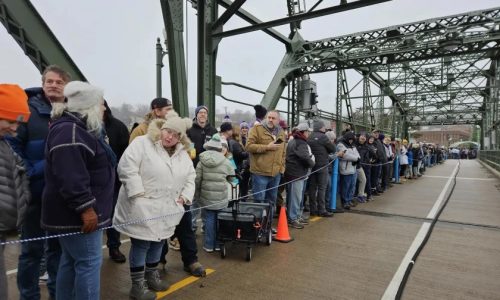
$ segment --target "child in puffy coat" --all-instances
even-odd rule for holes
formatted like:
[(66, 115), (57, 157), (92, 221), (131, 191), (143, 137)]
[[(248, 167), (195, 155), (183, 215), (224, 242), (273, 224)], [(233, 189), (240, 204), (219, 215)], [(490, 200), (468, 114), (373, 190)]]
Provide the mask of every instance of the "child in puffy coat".
[(233, 180), (227, 176), (235, 175), (235, 171), (229, 160), (224, 155), (220, 135), (216, 134), (203, 146), (206, 151), (202, 152), (199, 157), (199, 162), (196, 168), (196, 181), (195, 199), (199, 199), (201, 207), (205, 207), (203, 220), (205, 225), (204, 240), (204, 244), (203, 249), (207, 252), (212, 252), (217, 249), (215, 243), (216, 227), (216, 221), (217, 211), (227, 207), (230, 197), (228, 194), (228, 183)]

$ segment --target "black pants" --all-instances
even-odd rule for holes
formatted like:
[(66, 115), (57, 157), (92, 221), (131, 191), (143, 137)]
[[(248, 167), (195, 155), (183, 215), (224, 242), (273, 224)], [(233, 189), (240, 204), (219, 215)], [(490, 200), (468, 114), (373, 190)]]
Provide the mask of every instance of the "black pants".
[(371, 166), (367, 166), (363, 165), (363, 170), (365, 174), (366, 179), (365, 192), (367, 195), (367, 197), (371, 197), (372, 193), (371, 174)]
[[(186, 267), (198, 261), (197, 252), (196, 236), (192, 229), (192, 215), (190, 211), (189, 212), (190, 206), (184, 206), (186, 211), (183, 216), (180, 222), (176, 227), (174, 235), (177, 237), (180, 245), (180, 250), (183, 263)], [(161, 257), (163, 260), (168, 252), (168, 242), (165, 242), (162, 251)]]
[[(241, 174), (242, 177), (239, 184), (239, 196), (240, 198), (245, 196), (248, 195), (249, 189), (249, 183), (251, 175), (251, 174), (248, 168), (242, 171)], [(249, 198), (244, 198), (243, 201), (247, 201), (248, 199)]]

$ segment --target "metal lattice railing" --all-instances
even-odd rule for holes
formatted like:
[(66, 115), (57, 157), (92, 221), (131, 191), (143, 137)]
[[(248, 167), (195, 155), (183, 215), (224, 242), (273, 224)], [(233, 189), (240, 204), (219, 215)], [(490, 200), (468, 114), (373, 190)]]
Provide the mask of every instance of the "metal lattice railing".
[(483, 162), (500, 172), (500, 150), (483, 150), (479, 151), (479, 159)]

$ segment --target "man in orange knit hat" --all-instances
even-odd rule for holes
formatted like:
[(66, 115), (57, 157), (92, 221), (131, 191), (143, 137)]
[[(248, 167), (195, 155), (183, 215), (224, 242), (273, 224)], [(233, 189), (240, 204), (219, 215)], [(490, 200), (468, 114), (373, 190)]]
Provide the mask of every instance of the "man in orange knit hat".
[[(4, 235), (17, 229), (22, 221), (29, 197), (29, 185), (22, 159), (15, 153), (5, 139), (5, 136), (10, 135), (14, 136), (20, 122), (27, 122), (30, 115), (30, 111), (28, 107), (26, 93), (18, 85), (0, 84), (0, 184), (0, 188), (3, 192), (0, 196), (0, 243), (5, 241)], [(4, 260), (3, 250), (4, 246), (0, 246), (0, 299), (8, 299), (7, 292), (7, 281)]]

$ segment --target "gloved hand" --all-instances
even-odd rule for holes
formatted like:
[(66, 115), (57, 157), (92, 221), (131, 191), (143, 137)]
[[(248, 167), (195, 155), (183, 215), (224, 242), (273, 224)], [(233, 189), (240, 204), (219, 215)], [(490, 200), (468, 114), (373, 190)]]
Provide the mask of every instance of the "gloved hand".
[(97, 228), (98, 221), (98, 217), (93, 208), (91, 207), (82, 212), (80, 216), (83, 223), (82, 228), (83, 229), (81, 229), (83, 233), (89, 233), (95, 231)]

